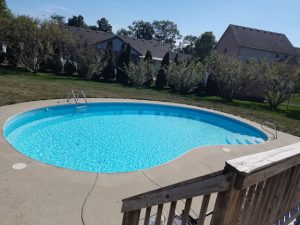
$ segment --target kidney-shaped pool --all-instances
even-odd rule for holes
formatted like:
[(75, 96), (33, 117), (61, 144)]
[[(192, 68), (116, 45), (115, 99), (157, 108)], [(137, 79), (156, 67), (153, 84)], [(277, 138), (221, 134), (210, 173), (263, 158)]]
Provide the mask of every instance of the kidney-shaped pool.
[(23, 113), (10, 118), (4, 125), (4, 135), (9, 143), (20, 152), (36, 160), (55, 166), (82, 171), (106, 173), (128, 172), (151, 168), (168, 162), (184, 154), (190, 150), (197, 147), (215, 145), (238, 144), (243, 145), (264, 143), (268, 138), (263, 132), (247, 124), (222, 115), (192, 108), (155, 104), (133, 103), (89, 103), (86, 110), (77, 110), (76, 105), (66, 105), (43, 108)]

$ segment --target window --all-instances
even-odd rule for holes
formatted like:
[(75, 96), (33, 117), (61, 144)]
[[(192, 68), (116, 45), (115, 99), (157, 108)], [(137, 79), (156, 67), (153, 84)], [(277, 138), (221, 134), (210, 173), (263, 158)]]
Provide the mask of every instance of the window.
[(225, 47), (223, 52), (226, 53), (227, 53), (228, 49), (226, 48)]

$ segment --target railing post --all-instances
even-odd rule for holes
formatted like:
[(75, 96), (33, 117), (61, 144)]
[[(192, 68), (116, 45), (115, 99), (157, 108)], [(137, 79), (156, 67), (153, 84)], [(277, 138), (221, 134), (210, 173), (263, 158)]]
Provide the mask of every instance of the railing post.
[(242, 206), (244, 197), (245, 195), (245, 191), (242, 191), (235, 188), (235, 182), (237, 175), (235, 174), (234, 173), (230, 179), (230, 186), (228, 190), (223, 192), (218, 193), (217, 199), (215, 205), (214, 212), (212, 218), (211, 225), (235, 225), (237, 222), (239, 214), (239, 212)]
[(139, 224), (140, 212), (142, 210), (134, 210), (136, 211), (132, 211), (124, 213), (122, 225), (137, 225)]
[(235, 189), (234, 185), (235, 183), (236, 175), (232, 175), (230, 179), (230, 186), (228, 190), (223, 192), (219, 192), (217, 198), (215, 205), (214, 211), (211, 222), (211, 225), (234, 225), (235, 215), (236, 208), (238, 207), (237, 202), (239, 198), (240, 191)]

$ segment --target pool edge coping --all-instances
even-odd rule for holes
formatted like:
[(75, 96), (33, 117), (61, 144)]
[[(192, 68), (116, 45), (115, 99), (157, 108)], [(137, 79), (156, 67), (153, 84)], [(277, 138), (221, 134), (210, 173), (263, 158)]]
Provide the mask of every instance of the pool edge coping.
[[(217, 145), (196, 147), (189, 150), (185, 153), (169, 161), (159, 165), (145, 169), (134, 171), (125, 172), (103, 173), (98, 172), (98, 173), (111, 175), (118, 174), (123, 174), (141, 172), (148, 172), (152, 170), (156, 170), (169, 165), (169, 164), (173, 164), (181, 158), (193, 155), (195, 158), (195, 153), (204, 149), (214, 149), (223, 150), (225, 148), (231, 150), (227, 153), (241, 151), (247, 146), (255, 147), (260, 146), (264, 146), (271, 142), (275, 140), (271, 140), (267, 132), (264, 131), (258, 123), (254, 122), (242, 117), (219, 111), (202, 107), (178, 103), (145, 100), (133, 99), (127, 99), (105, 98), (88, 98), (88, 103), (110, 103), (108, 102), (116, 103), (137, 103), (154, 104), (168, 106), (174, 106), (187, 108), (199, 110), (212, 113), (230, 118), (246, 124), (257, 129), (267, 136), (268, 140), (264, 142), (259, 144), (249, 145)], [(14, 152), (16, 152), (31, 161), (46, 165), (50, 167), (77, 172), (92, 174), (96, 174), (97, 172), (93, 172), (85, 171), (74, 170), (53, 165), (43, 162), (34, 159), (24, 154), (13, 147), (6, 139), (4, 135), (4, 125), (11, 119), (16, 116), (21, 114), (32, 110), (36, 110), (48, 107), (57, 106), (67, 105), (71, 104), (62, 99), (51, 99), (47, 100), (42, 100), (26, 102), (19, 103), (0, 107), (0, 114), (2, 108), (7, 107), (15, 107), (19, 108), (18, 106), (23, 105), (21, 106), (26, 108), (16, 113), (8, 113), (4, 121), (0, 121), (1, 131), (0, 146), (2, 141), (6, 142)], [(292, 136), (294, 135), (287, 134), (286, 135)], [(40, 106), (36, 106), (35, 103), (39, 105)], [(27, 105), (30, 105), (29, 109)], [(278, 132), (282, 134), (282, 132)], [(39, 104), (44, 103), (41, 105)]]

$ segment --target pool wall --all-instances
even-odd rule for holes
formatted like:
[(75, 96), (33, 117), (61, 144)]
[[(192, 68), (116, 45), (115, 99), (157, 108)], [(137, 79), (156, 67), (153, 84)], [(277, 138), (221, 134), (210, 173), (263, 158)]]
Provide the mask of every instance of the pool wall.
[[(260, 130), (247, 123), (215, 112), (207, 111), (202, 109), (198, 109), (181, 106), (148, 103), (116, 102), (110, 102), (108, 103), (88, 103), (88, 107), (87, 112), (90, 113), (96, 112), (100, 105), (102, 110), (104, 109), (108, 114), (113, 111), (114, 113), (125, 114), (130, 114), (137, 111), (140, 108), (142, 108), (142, 113), (145, 114), (149, 113), (150, 115), (157, 113), (157, 107), (160, 107), (161, 110), (160, 115), (184, 117), (197, 120), (200, 116), (202, 121), (212, 123), (218, 126), (223, 126), (224, 119), (228, 123), (227, 126), (231, 128), (233, 124), (237, 130), (239, 125), (244, 128), (247, 128), (247, 132), (252, 135), (259, 137), (265, 141), (269, 140), (267, 134)], [(76, 114), (76, 104), (66, 104), (62, 105), (45, 107), (25, 112), (13, 116), (6, 121), (3, 127), (3, 132), (5, 137), (9, 135), (12, 131), (25, 124), (31, 122), (35, 120), (43, 119), (49, 117), (60, 116), (68, 114)], [(133, 110), (122, 110), (116, 111), (116, 106), (121, 107), (125, 106)], [(185, 111), (183, 116), (182, 111)]]

